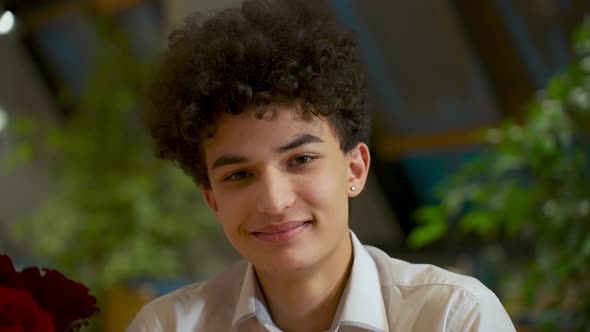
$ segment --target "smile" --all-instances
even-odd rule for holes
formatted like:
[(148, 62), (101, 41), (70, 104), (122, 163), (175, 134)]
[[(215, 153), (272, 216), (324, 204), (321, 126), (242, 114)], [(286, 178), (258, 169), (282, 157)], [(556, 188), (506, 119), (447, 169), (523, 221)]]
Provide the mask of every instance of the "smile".
[(292, 222), (282, 223), (274, 225), (270, 225), (257, 231), (250, 233), (260, 240), (267, 242), (278, 243), (288, 241), (292, 239), (296, 236), (302, 232), (313, 223), (310, 221), (303, 222)]

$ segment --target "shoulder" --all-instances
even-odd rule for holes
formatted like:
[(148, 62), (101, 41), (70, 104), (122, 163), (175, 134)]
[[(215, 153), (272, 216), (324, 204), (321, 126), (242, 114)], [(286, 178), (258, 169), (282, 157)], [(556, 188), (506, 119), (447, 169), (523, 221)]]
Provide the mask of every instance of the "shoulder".
[(447, 288), (459, 291), (463, 291), (475, 299), (490, 296), (495, 296), (494, 293), (485, 286), (478, 280), (472, 277), (455, 273), (430, 264), (415, 264), (393, 258), (379, 249), (369, 246), (364, 246), (367, 251), (374, 261), (378, 270), (382, 288), (400, 287), (407, 288), (433, 287), (440, 288)]
[(445, 326), (457, 331), (515, 331), (510, 318), (496, 295), (478, 280), (472, 277), (458, 274), (429, 264), (414, 264), (398, 259), (392, 258), (384, 252), (374, 247), (364, 246), (375, 263), (378, 271), (384, 303), (388, 312), (390, 322), (407, 321), (409, 316), (414, 318), (414, 327), (421, 326), (417, 330), (437, 330)]
[[(237, 300), (247, 263), (243, 260), (232, 265), (221, 273), (206, 281), (191, 284), (155, 299), (144, 306), (137, 315), (127, 330), (128, 332), (167, 331), (184, 331), (189, 325), (191, 331), (200, 324), (194, 319), (213, 319), (217, 317), (231, 321), (234, 306)], [(215, 315), (208, 314), (215, 313)]]

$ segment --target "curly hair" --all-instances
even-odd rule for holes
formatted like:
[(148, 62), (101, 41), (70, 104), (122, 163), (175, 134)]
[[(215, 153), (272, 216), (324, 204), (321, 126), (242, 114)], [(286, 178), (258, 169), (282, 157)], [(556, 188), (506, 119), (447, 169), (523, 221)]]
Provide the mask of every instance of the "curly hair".
[(171, 33), (168, 47), (147, 89), (144, 118), (153, 139), (157, 156), (172, 161), (179, 166), (200, 185), (210, 186), (202, 151), (202, 140), (213, 135), (216, 121), (221, 112), (239, 114), (246, 106), (255, 105), (258, 118), (263, 116), (264, 105), (285, 101), (301, 100), (304, 111), (326, 119), (339, 140), (341, 151), (348, 152), (360, 142), (366, 142), (369, 134), (369, 117), (365, 103), (366, 78), (353, 35), (317, 7), (310, 7), (310, 2), (287, 0), (245, 0), (240, 9), (227, 9), (207, 19), (197, 13), (187, 17), (183, 24)]

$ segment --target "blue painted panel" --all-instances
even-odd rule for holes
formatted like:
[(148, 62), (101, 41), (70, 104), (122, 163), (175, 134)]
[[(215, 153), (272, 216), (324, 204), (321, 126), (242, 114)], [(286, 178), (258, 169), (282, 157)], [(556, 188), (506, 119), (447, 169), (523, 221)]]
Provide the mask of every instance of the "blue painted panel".
[(434, 190), (439, 183), (453, 173), (457, 171), (461, 166), (477, 157), (481, 156), (484, 151), (483, 148), (474, 147), (469, 149), (428, 152), (407, 156), (400, 160), (401, 165), (413, 185), (418, 198), (422, 204), (432, 204), (438, 202), (434, 194)]

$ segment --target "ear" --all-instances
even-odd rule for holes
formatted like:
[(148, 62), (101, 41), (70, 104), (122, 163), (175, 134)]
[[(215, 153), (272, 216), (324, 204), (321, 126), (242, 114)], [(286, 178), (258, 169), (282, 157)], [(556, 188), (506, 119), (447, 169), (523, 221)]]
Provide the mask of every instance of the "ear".
[(203, 193), (207, 204), (214, 214), (217, 215), (218, 210), (218, 206), (213, 192), (211, 188), (202, 187)]
[[(357, 196), (363, 189), (366, 182), (370, 166), (370, 154), (368, 146), (364, 143), (360, 142), (357, 146), (350, 151), (348, 156), (349, 160), (348, 175), (348, 196), (352, 198)], [(355, 190), (352, 190), (353, 186)]]

